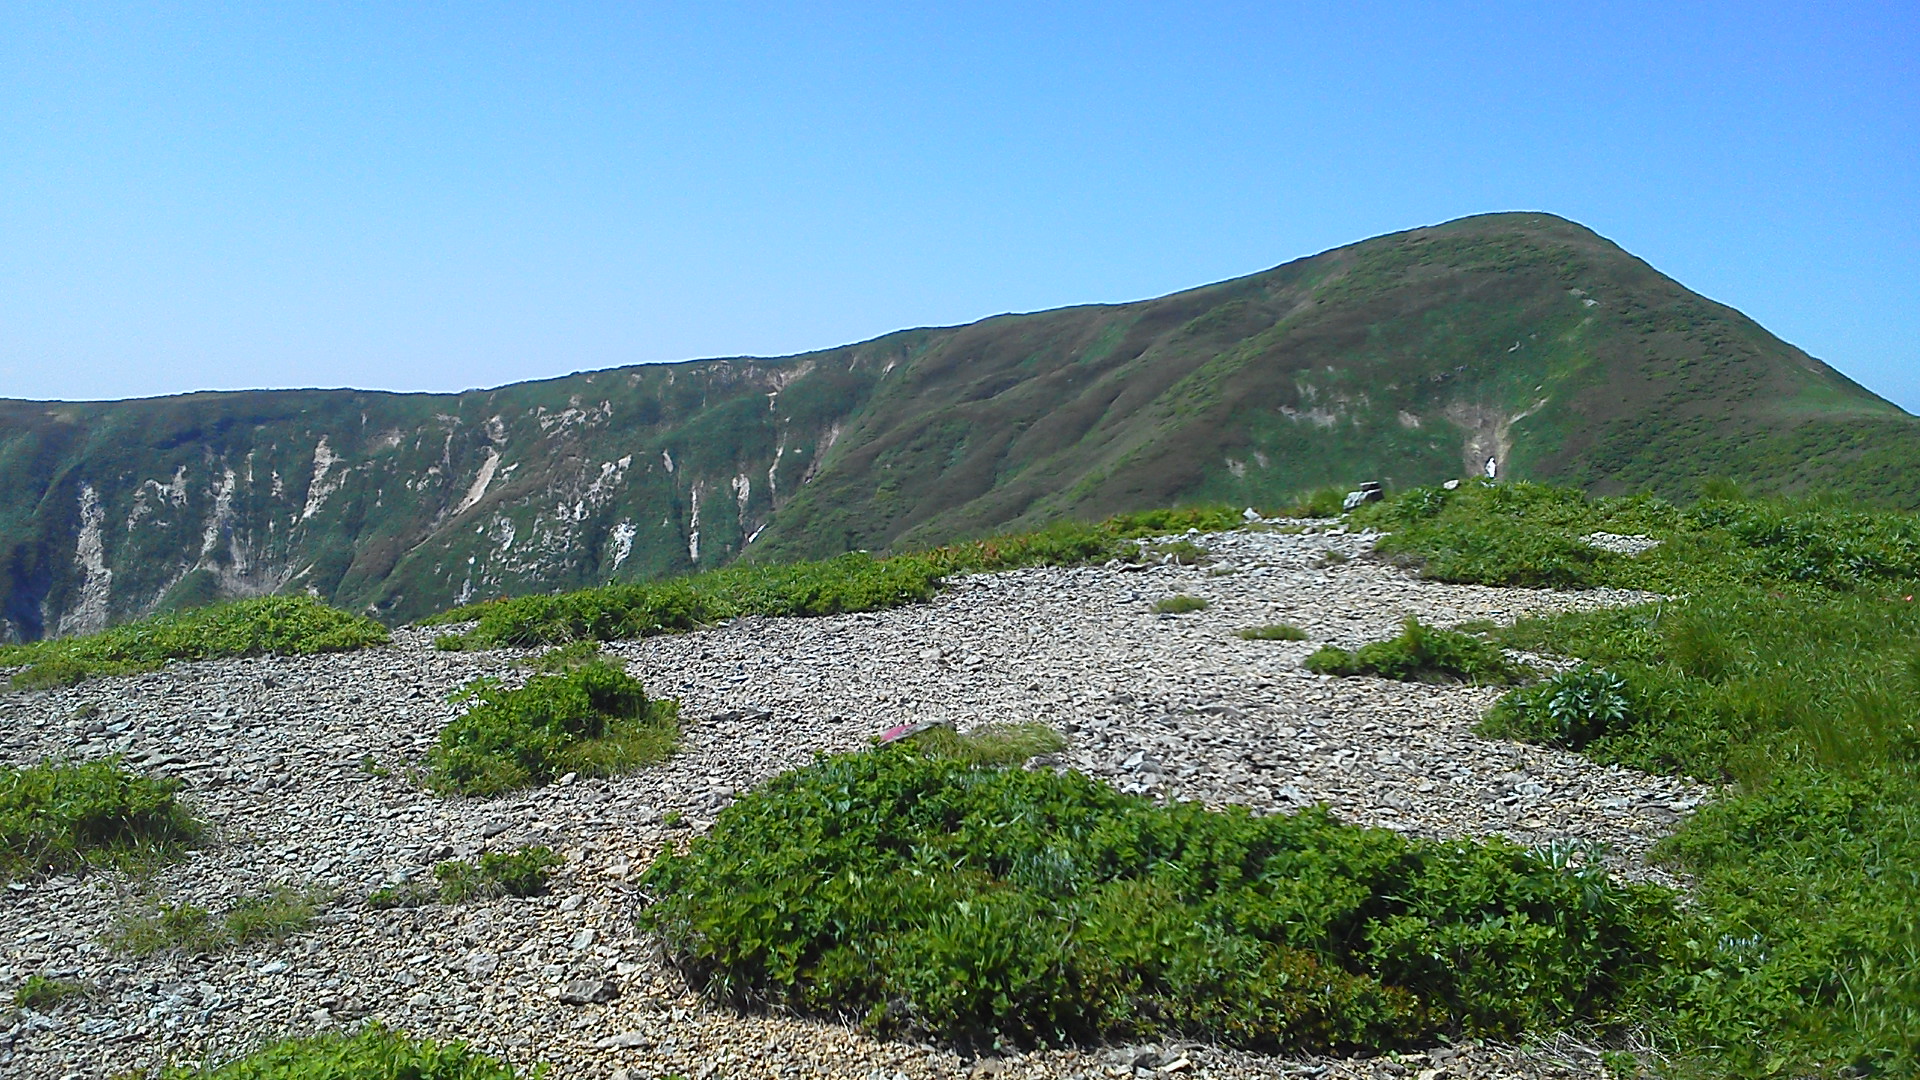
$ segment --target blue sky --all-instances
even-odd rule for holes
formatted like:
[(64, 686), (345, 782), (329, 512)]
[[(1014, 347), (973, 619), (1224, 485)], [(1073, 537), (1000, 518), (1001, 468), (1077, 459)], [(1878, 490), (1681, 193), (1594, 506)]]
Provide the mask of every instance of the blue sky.
[(1371, 235), (1495, 209), (1549, 210), (1587, 224), (1691, 287), (1735, 307), (1912, 411), (1920, 407), (1920, 6), (1904, 4), (806, 4), (61, 5), (15, 0), (0, 7), (0, 397), (107, 398), (218, 388), (317, 386), (449, 391), (629, 363), (820, 349), (908, 326), (964, 322), (1004, 311), (1146, 297), (1249, 272)]

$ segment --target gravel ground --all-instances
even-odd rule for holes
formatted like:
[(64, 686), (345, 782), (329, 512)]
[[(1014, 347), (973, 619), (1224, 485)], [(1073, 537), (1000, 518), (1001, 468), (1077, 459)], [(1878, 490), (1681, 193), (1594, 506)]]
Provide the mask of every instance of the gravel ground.
[[(815, 620), (743, 619), (705, 632), (612, 645), (654, 693), (679, 698), (688, 727), (683, 751), (668, 763), (612, 780), (581, 781), (492, 800), (436, 799), (404, 779), (452, 712), (445, 695), (475, 675), (519, 676), (515, 652), (436, 653), (428, 631), (401, 630), (390, 647), (334, 656), (203, 662), (61, 690), (0, 696), (0, 758), (118, 754), (172, 776), (217, 831), (210, 846), (141, 880), (104, 872), (11, 884), (0, 901), (0, 990), (39, 972), (90, 982), (93, 994), (43, 1013), (20, 1011), (0, 1033), (0, 1076), (81, 1077), (228, 1055), (263, 1040), (377, 1019), (415, 1034), (460, 1038), (516, 1062), (551, 1061), (558, 1077), (1102, 1077), (1153, 1075), (1460, 1078), (1602, 1076), (1593, 1053), (1571, 1042), (1522, 1048), (1475, 1045), (1374, 1060), (1275, 1058), (1186, 1045), (1088, 1049), (969, 1061), (930, 1047), (878, 1042), (835, 1024), (705, 1009), (635, 930), (636, 878), (659, 849), (700, 830), (741, 791), (822, 751), (856, 750), (884, 728), (907, 721), (1046, 721), (1070, 739), (1058, 761), (1133, 791), (1278, 812), (1323, 801), (1345, 820), (1432, 836), (1508, 836), (1530, 845), (1574, 839), (1607, 844), (1616, 875), (1665, 881), (1645, 853), (1710, 791), (1544, 749), (1481, 739), (1469, 729), (1498, 691), (1311, 676), (1298, 662), (1322, 643), (1352, 647), (1392, 635), (1407, 614), (1446, 624), (1637, 601), (1635, 593), (1508, 590), (1427, 583), (1363, 557), (1370, 538), (1320, 530), (1192, 536), (1218, 560), (1206, 567), (1040, 569), (959, 579), (930, 605)], [(283, 882), (337, 895), (311, 929), (286, 942), (198, 956), (123, 957), (98, 942), (128, 905), (160, 898), (213, 908)], [(546, 842), (567, 857), (550, 896), (375, 912), (361, 902), (372, 889), (428, 874), (439, 859)], [(1308, 642), (1242, 641), (1232, 631), (1278, 621), (1302, 627)], [(1179, 592), (1209, 599), (1206, 611), (1156, 616), (1152, 602)]]

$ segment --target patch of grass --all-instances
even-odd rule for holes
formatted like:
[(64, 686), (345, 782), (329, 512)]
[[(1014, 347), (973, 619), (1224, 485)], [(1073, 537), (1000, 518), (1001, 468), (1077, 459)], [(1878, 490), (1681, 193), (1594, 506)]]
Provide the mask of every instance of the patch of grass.
[(373, 620), (332, 608), (304, 595), (260, 597), (147, 618), (90, 635), (0, 646), (0, 667), (26, 666), (12, 681), (17, 689), (33, 689), (72, 685), (87, 678), (157, 669), (169, 660), (194, 660), (274, 654), (305, 654), (351, 650), (390, 641), (388, 631)]
[(977, 767), (1018, 765), (1038, 756), (1054, 753), (1065, 748), (1068, 743), (1059, 733), (1041, 722), (979, 725), (963, 735), (946, 726), (936, 726), (911, 736), (905, 743), (930, 756), (959, 762)]
[(1135, 561), (1149, 564), (1199, 566), (1208, 564), (1213, 560), (1205, 549), (1184, 538), (1151, 544), (1143, 544), (1138, 548)]
[(1677, 917), (1666, 892), (1611, 883), (1600, 869), (1557, 866), (1504, 843), (1429, 842), (1341, 824), (1320, 810), (1268, 818), (1129, 797), (1079, 773), (992, 769), (895, 746), (819, 761), (742, 797), (682, 854), (665, 853), (644, 877), (654, 903), (641, 915), (697, 989), (723, 1002), (863, 1018), (872, 1030), (977, 1047), (1189, 1037), (1260, 1049), (1378, 1049), (1419, 1044), (1441, 1034), (1503, 1036), (1578, 1020), (1606, 1022), (1657, 964), (1659, 947)]
[(28, 977), (17, 989), (12, 1000), (14, 1007), (45, 1012), (65, 1001), (85, 996), (91, 992), (91, 986), (84, 982), (51, 977), (43, 974), (35, 974)]
[(1404, 620), (1402, 633), (1390, 640), (1365, 645), (1352, 652), (1328, 645), (1310, 655), (1303, 664), (1317, 674), (1344, 676), (1368, 675), (1403, 681), (1434, 683), (1461, 682), (1477, 684), (1508, 685), (1526, 681), (1534, 674), (1529, 668), (1509, 660), (1497, 646), (1467, 634), (1431, 627), (1411, 617)]
[(1579, 659), (1581, 669), (1508, 694), (1483, 720), (1483, 732), (1573, 747), (1597, 761), (1702, 778), (1728, 785), (1657, 851), (1691, 876), (1694, 928), (1674, 938), (1665, 969), (1638, 1016), (1681, 1073), (1718, 1076), (1911, 1075), (1920, 1071), (1920, 869), (1920, 601), (1920, 516), (1819, 501), (1748, 500), (1710, 484), (1701, 503), (1684, 508), (1647, 499), (1601, 499), (1514, 484), (1513, 489), (1466, 490), (1418, 507), (1388, 503), (1379, 520), (1404, 527), (1396, 542), (1407, 559), (1475, 581), (1508, 577), (1512, 564), (1453, 561), (1464, 536), (1500, 533), (1506, 554), (1550, 551), (1588, 532), (1642, 533), (1664, 542), (1643, 556), (1588, 564), (1586, 583), (1656, 589), (1673, 598), (1634, 607), (1523, 620), (1494, 634), (1506, 645)]
[(441, 1043), (407, 1038), (376, 1023), (354, 1034), (334, 1033), (282, 1041), (216, 1066), (174, 1067), (161, 1071), (161, 1080), (517, 1080), (534, 1080), (545, 1075), (544, 1065), (524, 1074), (496, 1059), (471, 1050), (462, 1042)]
[(1206, 599), (1185, 594), (1178, 594), (1156, 601), (1151, 608), (1156, 613), (1178, 615), (1204, 610), (1210, 606), (1210, 602)]
[[(1124, 514), (1097, 524), (1063, 521), (1036, 532), (998, 536), (884, 558), (858, 552), (827, 559), (779, 565), (738, 564), (718, 570), (651, 583), (609, 586), (550, 596), (517, 597), (462, 606), (423, 621), (427, 626), (476, 620), (470, 631), (436, 637), (436, 648), (455, 649), (557, 645), (580, 641), (610, 641), (689, 631), (741, 616), (821, 616), (883, 609), (929, 600), (946, 576), (1048, 565), (1073, 566), (1140, 557), (1136, 538), (1174, 535), (1188, 530), (1221, 531), (1244, 526), (1240, 511), (1223, 505)], [(1175, 540), (1162, 545), (1169, 558), (1188, 558), (1201, 549), (1187, 541)]]
[(534, 662), (539, 671), (520, 688), (509, 689), (495, 679), (483, 678), (465, 686), (455, 698), (470, 703), (467, 711), (448, 724), (428, 758), (427, 785), (442, 794), (485, 796), (546, 783), (569, 772), (597, 776), (612, 775), (667, 758), (678, 745), (679, 731), (677, 704), (667, 699), (648, 699), (641, 683), (592, 647), (562, 649)]
[(1320, 488), (1302, 494), (1290, 505), (1282, 510), (1280, 516), (1296, 518), (1332, 518), (1341, 516), (1344, 511), (1344, 500), (1349, 489), (1333, 486)]
[(1267, 624), (1263, 626), (1244, 628), (1235, 632), (1237, 637), (1247, 640), (1272, 641), (1298, 641), (1307, 640), (1309, 635), (1303, 629), (1287, 624)]
[(109, 945), (135, 956), (168, 951), (199, 954), (265, 941), (281, 942), (308, 927), (326, 896), (317, 891), (280, 887), (266, 894), (239, 898), (219, 920), (207, 909), (191, 903), (157, 903), (150, 907), (123, 912), (106, 938)]
[(198, 839), (203, 827), (176, 798), (178, 782), (127, 772), (116, 759), (80, 763), (45, 763), (29, 767), (0, 766), (0, 881), (38, 873), (67, 871), (90, 865), (118, 865), (175, 855)]
[(449, 861), (438, 864), (434, 871), (442, 901), (451, 903), (507, 897), (526, 897), (542, 895), (546, 892), (551, 874), (563, 864), (562, 858), (546, 846), (523, 846), (511, 852), (490, 852), (482, 854), (477, 861)]
[(374, 890), (366, 899), (366, 906), (373, 910), (385, 910), (420, 907), (433, 902), (439, 897), (439, 890), (418, 881), (409, 880), (395, 885)]

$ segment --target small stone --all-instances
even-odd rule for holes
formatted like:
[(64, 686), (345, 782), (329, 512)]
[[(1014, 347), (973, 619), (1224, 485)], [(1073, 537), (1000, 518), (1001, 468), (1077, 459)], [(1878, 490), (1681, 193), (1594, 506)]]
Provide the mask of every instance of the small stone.
[(619, 996), (619, 989), (613, 981), (605, 979), (576, 979), (564, 985), (559, 993), (559, 1000), (566, 1004), (578, 1006), (607, 1003)]

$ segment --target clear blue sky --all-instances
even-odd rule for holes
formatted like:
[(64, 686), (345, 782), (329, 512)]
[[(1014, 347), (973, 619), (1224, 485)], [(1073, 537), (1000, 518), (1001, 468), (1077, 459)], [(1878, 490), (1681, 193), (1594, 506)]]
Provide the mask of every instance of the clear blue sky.
[(454, 390), (629, 363), (826, 348), (908, 326), (963, 322), (1005, 311), (1142, 298), (1253, 271), (1363, 237), (1483, 211), (1545, 209), (1586, 223), (1695, 289), (1734, 306), (1912, 411), (1920, 405), (1920, 5), (1898, 4), (748, 4), (56, 4), (14, 0), (0, 6), (0, 397), (107, 398), (218, 388), (313, 386)]

